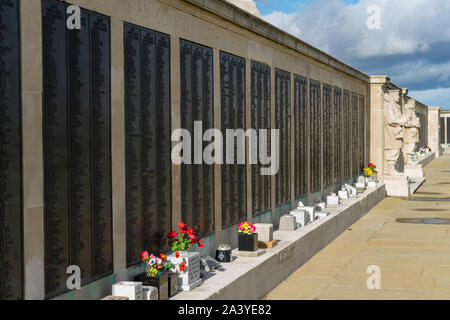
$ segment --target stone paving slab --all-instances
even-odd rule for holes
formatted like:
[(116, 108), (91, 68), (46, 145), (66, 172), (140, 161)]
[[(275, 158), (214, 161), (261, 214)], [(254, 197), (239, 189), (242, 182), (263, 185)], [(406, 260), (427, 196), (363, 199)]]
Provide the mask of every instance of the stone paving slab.
[[(387, 198), (349, 228), (345, 232), (292, 274), (289, 278), (267, 295), (266, 299), (407, 299), (450, 299), (450, 225), (436, 225), (401, 223), (396, 222), (397, 218), (450, 218), (450, 201), (442, 201), (450, 198), (450, 155), (446, 155), (432, 161), (425, 169), (426, 182), (409, 198)], [(380, 266), (381, 276), (381, 290), (369, 290), (366, 283), (369, 275), (366, 268), (371, 265)]]

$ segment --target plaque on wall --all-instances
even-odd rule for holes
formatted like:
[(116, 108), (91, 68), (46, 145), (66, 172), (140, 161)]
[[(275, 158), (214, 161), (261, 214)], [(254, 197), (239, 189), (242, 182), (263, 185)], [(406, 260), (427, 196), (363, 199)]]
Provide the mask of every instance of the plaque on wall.
[(294, 74), (294, 140), (294, 144), (295, 182), (295, 198), (297, 199), (303, 196), (307, 193), (307, 138), (306, 114), (307, 98), (307, 81), (306, 77)]
[(275, 179), (275, 197), (277, 206), (281, 205), (290, 201), (291, 195), (291, 185), (290, 181), (291, 171), (291, 158), (290, 153), (291, 143), (290, 139), (291, 135), (290, 132), (291, 128), (290, 121), (291, 117), (290, 113), (291, 85), (290, 73), (279, 69), (275, 69), (275, 128), (279, 130), (279, 169)]
[(171, 139), (170, 84), (170, 36), (161, 33), (125, 22), (124, 27), (125, 71), (125, 112), (126, 126), (125, 130), (126, 156), (126, 200), (127, 262), (129, 266), (140, 262), (139, 253), (145, 250), (160, 252), (168, 249), (169, 245), (166, 235), (171, 229)]
[(234, 164), (225, 164), (227, 146), (225, 134), (227, 129), (241, 129), (245, 131), (246, 125), (246, 76), (245, 59), (224, 52), (220, 52), (220, 68), (221, 90), (221, 126), (223, 134), (223, 147), (224, 163), (221, 167), (222, 183), (222, 227), (224, 228), (237, 223), (247, 218), (246, 185), (246, 168), (245, 164), (238, 164), (237, 151), (239, 147), (237, 139), (234, 140)]
[[(251, 61), (251, 128), (256, 130), (265, 129), (270, 130), (271, 120), (271, 69), (268, 65), (254, 61)], [(258, 164), (251, 165), (251, 169), (252, 211), (252, 216), (260, 215), (271, 208), (271, 176), (266, 175), (264, 176), (260, 174), (260, 170), (263, 166), (258, 162)], [(270, 142), (270, 134), (268, 134), (267, 153), (270, 154), (271, 145)], [(259, 145), (258, 147), (258, 155), (259, 153)]]
[(334, 154), (334, 183), (343, 182), (342, 165), (343, 161), (342, 152), (342, 136), (343, 127), (342, 99), (342, 89), (335, 87), (334, 90), (334, 117), (333, 115), (334, 123), (334, 148), (333, 152)]
[(321, 179), (322, 173), (321, 162), (322, 148), (321, 137), (322, 133), (321, 128), (322, 121), (321, 102), (321, 83), (318, 81), (310, 79), (310, 121), (311, 125), (310, 136), (311, 136), (310, 143), (310, 168), (311, 192), (316, 192), (321, 190)]
[(365, 98), (363, 95), (359, 95), (359, 112), (358, 117), (359, 115), (358, 126), (358, 166), (357, 170), (362, 172), (362, 169), (365, 165), (365, 131)]
[(440, 142), (441, 144), (445, 144), (445, 139), (446, 135), (445, 128), (445, 124), (446, 118), (442, 117), (440, 119)]
[(22, 170), (21, 107), (21, 73), (20, 60), (21, 56), (20, 49), (19, 0), (11, 0), (9, 1), (0, 1), (0, 300), (15, 300), (23, 298), (23, 247), (22, 216)]
[(334, 169), (333, 163), (332, 142), (331, 129), (332, 131), (332, 108), (331, 104), (332, 94), (332, 90), (331, 86), (327, 84), (323, 84), (323, 178), (324, 188), (332, 184), (332, 172)]
[[(214, 127), (213, 107), (213, 52), (211, 48), (207, 47), (184, 40), (180, 40), (180, 57), (181, 127), (192, 133), (194, 129), (194, 121), (201, 121), (203, 134), (206, 130)], [(214, 232), (214, 165), (204, 163), (202, 159), (198, 159), (200, 163), (195, 163), (195, 158), (200, 158), (201, 154), (191, 153), (192, 164), (181, 164), (181, 204), (183, 221), (197, 231), (198, 236), (204, 236)], [(202, 150), (211, 142), (203, 141)]]
[(358, 175), (360, 170), (359, 166), (360, 166), (359, 160), (360, 156), (359, 157), (360, 152), (359, 137), (358, 139), (359, 133), (359, 122), (360, 118), (359, 116), (360, 110), (358, 100), (358, 94), (351, 92), (351, 99), (352, 119), (351, 123), (352, 135), (351, 134), (352, 140), (352, 147), (351, 151), (352, 159), (352, 168), (351, 175), (354, 177)]
[(66, 270), (69, 265), (79, 265), (81, 269), (82, 285), (112, 273), (112, 206), (111, 183), (111, 107), (110, 94), (111, 90), (110, 69), (110, 18), (82, 9), (81, 20), (82, 26), (80, 30), (67, 30), (66, 25), (67, 16), (66, 11), (68, 4), (57, 1), (44, 0), (42, 8), (43, 56), (43, 132), (44, 154), (44, 206), (45, 228), (45, 297), (50, 298), (68, 291), (66, 284), (67, 276)]
[(450, 143), (450, 118), (448, 117), (446, 118), (447, 124), (447, 143)]
[(348, 180), (351, 176), (351, 165), (352, 143), (352, 122), (351, 124), (352, 118), (352, 110), (350, 106), (350, 92), (344, 89), (343, 94), (343, 117), (344, 125), (343, 129), (344, 135), (344, 178)]

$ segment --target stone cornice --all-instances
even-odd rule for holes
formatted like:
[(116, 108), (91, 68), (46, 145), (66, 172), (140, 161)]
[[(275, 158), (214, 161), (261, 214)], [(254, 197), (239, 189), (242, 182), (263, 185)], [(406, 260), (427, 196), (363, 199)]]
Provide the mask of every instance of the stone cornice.
[(234, 5), (223, 0), (182, 0), (190, 4), (194, 5), (210, 12), (249, 30), (296, 51), (313, 59), (365, 82), (370, 82), (370, 76), (352, 67), (324, 52), (312, 46), (290, 34), (276, 27), (262, 19), (255, 16)]
[(370, 76), (370, 83), (373, 84), (386, 84), (390, 83), (390, 78), (388, 76), (384, 75), (376, 75), (374, 76)]

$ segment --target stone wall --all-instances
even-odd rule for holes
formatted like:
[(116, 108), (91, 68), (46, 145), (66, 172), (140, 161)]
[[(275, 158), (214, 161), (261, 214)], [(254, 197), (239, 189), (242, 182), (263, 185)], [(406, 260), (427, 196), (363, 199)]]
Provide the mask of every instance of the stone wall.
[[(271, 176), (262, 187), (270, 187), (270, 204), (267, 210), (255, 216), (252, 204), (251, 165), (246, 165), (246, 213), (243, 219), (272, 222), (277, 225), (279, 216), (288, 211), (300, 200), (310, 203), (314, 200), (321, 199), (347, 178), (351, 180), (359, 173), (360, 166), (369, 160), (370, 144), (376, 140), (369, 138), (372, 116), (368, 108), (375, 102), (369, 99), (369, 77), (355, 69), (283, 32), (260, 19), (222, 1), (140, 0), (127, 1), (117, 0), (74, 0), (70, 3), (108, 17), (110, 22), (111, 63), (111, 127), (112, 261), (113, 273), (84, 286), (82, 290), (72, 291), (57, 298), (98, 298), (106, 292), (113, 281), (131, 278), (140, 269), (127, 263), (126, 155), (125, 106), (124, 22), (153, 30), (168, 35), (170, 39), (170, 118), (171, 131), (182, 126), (180, 43), (182, 39), (211, 49), (212, 72), (213, 126), (221, 128), (221, 51), (242, 58), (245, 63), (245, 109), (246, 127), (251, 128), (252, 92), (252, 60), (266, 65), (270, 73), (270, 128), (278, 127), (276, 109), (276, 68), (285, 72), (290, 80), (287, 88), (290, 92), (285, 102), (292, 116), (285, 118), (286, 137), (291, 143), (285, 165), (290, 168), (291, 174), (286, 173), (288, 198), (276, 205), (277, 176)], [(24, 299), (45, 299), (45, 237), (45, 230), (44, 185), (43, 102), (43, 49), (41, 9), (41, 0), (21, 1), (22, 56), (23, 152), (24, 270)], [(327, 168), (335, 163), (334, 154), (341, 154), (340, 164), (344, 166), (344, 154), (335, 152), (333, 148), (344, 148), (346, 141), (337, 144), (334, 138), (339, 127), (344, 134), (345, 110), (352, 112), (353, 106), (343, 110), (341, 117), (335, 118), (335, 108), (340, 108), (334, 94), (342, 91), (356, 97), (359, 114), (352, 118), (355, 129), (355, 148), (362, 148), (357, 158), (350, 157), (348, 165), (354, 170), (346, 178), (342, 167), (340, 176), (334, 175), (335, 167)], [(213, 230), (205, 238), (205, 253), (214, 254), (216, 245), (226, 242), (236, 246), (236, 225), (222, 226), (222, 169), (220, 165), (214, 165)], [(305, 150), (298, 150), (294, 147), (296, 98), (294, 75), (302, 76), (306, 80), (305, 95)], [(176, 230), (176, 225), (182, 218), (182, 168), (172, 163), (170, 200), (171, 213), (169, 226)], [(310, 113), (310, 80), (318, 81), (318, 110), (330, 126), (323, 127), (324, 119), (318, 118), (319, 139), (314, 146), (310, 145), (311, 138)], [(305, 194), (297, 198), (294, 175), (298, 153), (305, 154), (306, 165)], [(321, 150), (317, 160), (319, 188), (313, 193), (311, 189), (310, 149), (320, 145)], [(329, 89), (330, 98), (328, 106), (323, 105), (325, 87)], [(323, 172), (332, 175), (325, 178), (331, 185), (324, 183)], [(330, 157), (324, 160), (324, 154)], [(347, 135), (341, 134), (342, 140)]]

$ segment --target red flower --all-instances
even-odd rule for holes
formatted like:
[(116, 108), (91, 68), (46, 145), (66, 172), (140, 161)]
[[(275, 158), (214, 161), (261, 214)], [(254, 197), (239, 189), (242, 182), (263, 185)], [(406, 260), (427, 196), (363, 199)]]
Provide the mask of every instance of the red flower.
[(195, 234), (195, 231), (191, 228), (189, 227), (186, 232), (188, 234)]
[(179, 224), (178, 222), (178, 227), (183, 229), (187, 227), (187, 225), (185, 223), (181, 222)]
[(175, 254), (176, 256), (176, 258), (179, 258), (179, 252), (177, 249)]
[(201, 240), (198, 240), (198, 245), (201, 249), (202, 248), (204, 247), (203, 240), (203, 239), (199, 239)]
[(171, 231), (167, 234), (167, 238), (171, 238), (170, 239), (174, 238), (178, 235), (177, 232), (173, 231)]
[(182, 273), (184, 271), (186, 266), (185, 262), (181, 262), (183, 263), (180, 263), (179, 268)]
[(193, 239), (191, 239), (191, 243), (192, 245), (196, 244), (197, 240)]
[(159, 256), (160, 259), (164, 261), (165, 260), (167, 259), (167, 256), (161, 253)]
[(147, 260), (149, 258), (149, 254), (148, 251), (142, 251), (140, 255), (143, 260)]
[(186, 233), (186, 230), (180, 228), (179, 231), (180, 234), (185, 233)]
[(196, 238), (195, 234), (188, 234), (189, 238), (193, 240)]

